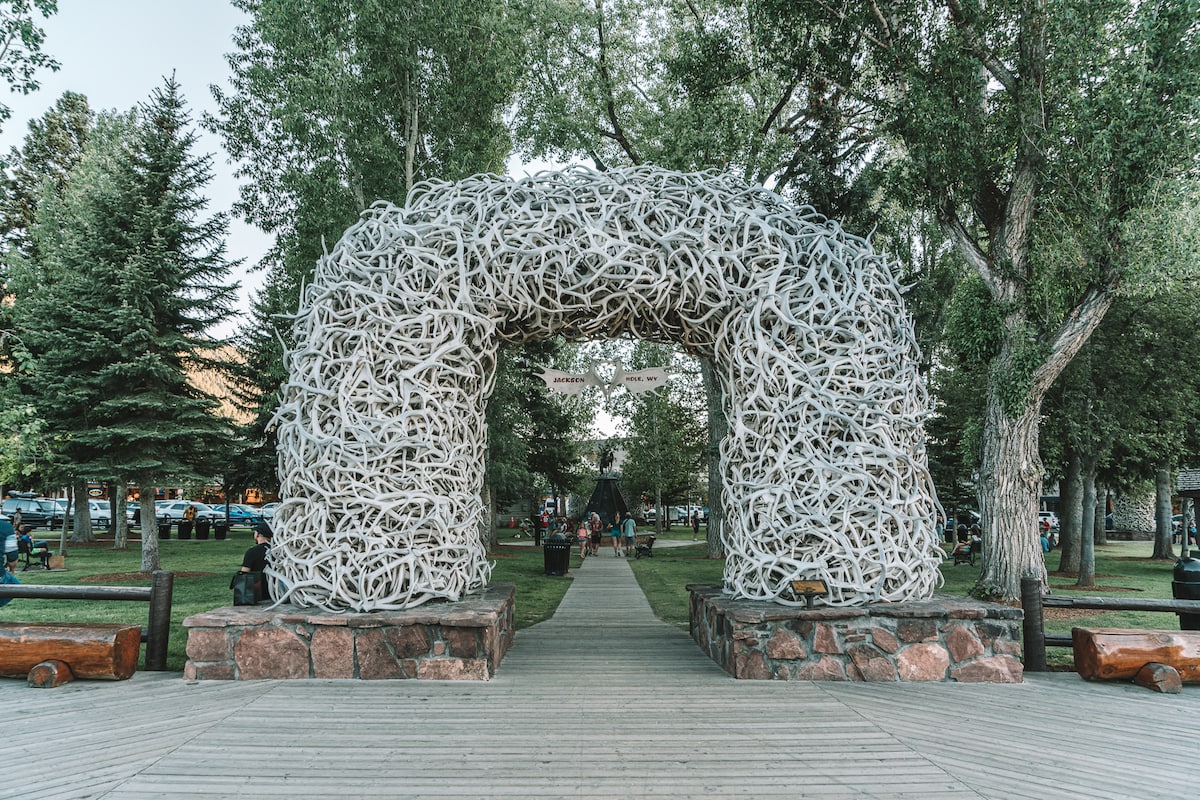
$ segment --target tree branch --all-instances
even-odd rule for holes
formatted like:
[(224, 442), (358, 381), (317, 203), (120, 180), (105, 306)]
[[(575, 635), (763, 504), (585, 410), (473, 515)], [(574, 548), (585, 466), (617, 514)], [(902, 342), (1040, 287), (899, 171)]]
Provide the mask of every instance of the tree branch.
[(987, 49), (971, 21), (962, 7), (960, 0), (947, 0), (947, 6), (952, 20), (972, 52), (990, 73), (1004, 88), (1009, 94), (1015, 96), (1018, 90), (1018, 79), (1012, 72), (994, 53)]
[(634, 165), (640, 165), (641, 161), (632, 144), (626, 135), (617, 115), (611, 74), (609, 70), (607, 54), (608, 50), (607, 41), (605, 33), (603, 0), (595, 0), (597, 30), (599, 51), (598, 66), (605, 93), (604, 107), (606, 116), (612, 128), (612, 137), (619, 145)]

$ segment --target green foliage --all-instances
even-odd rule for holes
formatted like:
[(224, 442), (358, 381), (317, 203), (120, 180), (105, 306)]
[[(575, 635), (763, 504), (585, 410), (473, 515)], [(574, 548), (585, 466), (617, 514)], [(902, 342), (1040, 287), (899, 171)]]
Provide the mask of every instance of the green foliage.
[[(626, 458), (622, 468), (621, 485), (629, 494), (627, 501), (642, 495), (655, 505), (671, 505), (675, 501), (682, 503), (694, 495), (698, 475), (702, 470), (707, 442), (704, 398), (700, 392), (698, 370), (693, 368), (682, 380), (670, 382), (667, 387), (639, 395), (625, 394), (624, 403), (630, 410), (626, 432)], [(673, 366), (683, 370), (688, 360), (675, 358), (671, 348), (648, 342), (639, 342), (633, 348), (630, 369)]]
[(232, 72), (230, 91), (212, 87), (220, 111), (204, 123), (221, 136), (243, 182), (237, 212), (276, 239), (259, 268), (266, 272), (265, 285), (236, 340), (247, 361), (237, 367), (241, 387), (236, 402), (254, 418), (243, 434), (244, 446), (233, 458), (229, 472), (231, 483), (274, 487), (275, 438), (270, 421), (278, 404), (277, 390), (285, 375), (281, 351), (292, 344), (291, 330), (279, 320), (298, 308), (301, 286), (311, 278), (317, 260), (369, 204), (382, 200), (400, 203), (414, 182), (430, 179), (454, 180), (479, 172), (501, 172), (510, 146), (503, 118), (521, 62), (520, 24), (507, 1), (471, 0), (450, 3), (326, 0), (235, 0), (250, 18), (234, 35), (236, 50), (227, 56)]
[[(59, 63), (41, 49), (45, 40), (44, 30), (36, 24), (34, 17), (35, 10), (41, 17), (48, 17), (57, 11), (57, 0), (3, 0), (0, 4), (0, 76), (13, 91), (29, 94), (39, 88), (37, 73), (41, 68), (57, 71)], [(11, 117), (11, 110), (6, 104), (0, 103), (0, 125)]]
[(162, 484), (215, 474), (230, 437), (228, 427), (215, 413), (215, 401), (188, 383), (188, 372), (209, 365), (205, 355), (218, 344), (206, 336), (207, 329), (227, 316), (234, 288), (223, 284), (231, 266), (224, 256), (225, 215), (201, 218), (206, 201), (201, 192), (211, 177), (210, 159), (189, 154), (195, 143), (178, 85), (170, 78), (135, 115), (102, 115), (88, 136), (83, 155), (61, 188), (47, 181), (30, 232), (33, 256), (13, 264), (14, 314), (28, 369), (21, 379), (50, 432), (56, 477), (61, 481), (108, 480)]

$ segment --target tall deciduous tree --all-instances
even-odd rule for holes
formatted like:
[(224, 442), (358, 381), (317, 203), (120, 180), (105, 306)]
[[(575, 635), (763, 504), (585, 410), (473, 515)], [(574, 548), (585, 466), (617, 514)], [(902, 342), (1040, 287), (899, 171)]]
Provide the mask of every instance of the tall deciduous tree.
[[(1026, 0), (981, 4), (936, 0), (895, 3), (879, 14), (874, 6), (758, 0), (774, 19), (787, 23), (813, 15), (846, 25), (848, 55), (880, 82), (875, 96), (892, 132), (903, 142), (911, 179), (953, 238), (962, 257), (979, 276), (1000, 316), (1000, 336), (988, 360), (985, 419), (980, 455), (980, 506), (984, 527), (984, 556), (977, 593), (998, 598), (1015, 599), (1021, 576), (1046, 577), (1033, 526), (1044, 473), (1037, 448), (1042, 404), (1047, 391), (1099, 324), (1133, 265), (1129, 262), (1133, 232), (1129, 226), (1161, 180), (1193, 166), (1200, 81), (1200, 6), (1190, 0), (1077, 2)], [(1054, 239), (1053, 247), (1034, 247)]]
[(309, 279), (326, 242), (335, 241), (366, 207), (379, 200), (401, 203), (414, 182), (431, 179), (455, 180), (479, 172), (501, 172), (510, 147), (504, 117), (521, 63), (520, 22), (509, 1), (486, 0), (391, 2), (384, 0), (234, 0), (251, 18), (235, 35), (236, 50), (228, 56), (232, 74), (230, 92), (212, 87), (220, 111), (205, 123), (220, 134), (244, 181), (238, 213), (276, 239), (260, 267), (269, 273), (250, 320), (238, 334), (238, 345), (248, 357), (242, 405), (256, 417), (245, 436), (247, 445), (233, 465), (236, 473), (264, 481), (272, 466), (275, 443), (270, 421), (278, 404), (277, 390), (284, 373), (280, 341), (290, 345), (290, 332), (278, 319), (297, 310), (301, 283)]
[[(594, 0), (588, 3), (534, 0), (530, 42), (530, 69), (522, 84), (515, 129), (522, 149), (529, 155), (562, 159), (590, 158), (598, 168), (649, 163), (680, 170), (728, 169), (751, 183), (764, 183), (866, 233), (874, 226), (875, 172), (865, 169), (879, 137), (864, 117), (870, 107), (845, 88), (852, 82), (853, 65), (842, 64), (842, 80), (829, 80), (830, 64), (820, 58), (831, 40), (827, 22), (798, 22), (790, 28), (807, 47), (776, 48), (771, 33), (759, 26), (753, 5), (741, 0)], [(726, 430), (719, 387), (708, 362), (702, 362), (709, 420), (710, 556), (724, 554), (719, 534), (723, 521), (718, 450)]]

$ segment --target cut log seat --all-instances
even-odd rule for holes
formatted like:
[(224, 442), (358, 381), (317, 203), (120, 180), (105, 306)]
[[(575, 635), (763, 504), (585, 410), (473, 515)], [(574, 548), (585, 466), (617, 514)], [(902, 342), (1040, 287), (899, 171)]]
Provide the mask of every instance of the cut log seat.
[(120, 624), (0, 622), (0, 676), (27, 678), (35, 667), (45, 662), (63, 662), (75, 678), (121, 680), (131, 677), (136, 670), (140, 652), (141, 626)]
[(1134, 629), (1097, 629), (1076, 627), (1071, 630), (1076, 670), (1081, 677), (1087, 680), (1132, 680), (1146, 664), (1155, 663), (1166, 665), (1178, 671), (1181, 681), (1185, 683), (1200, 682), (1200, 632)]

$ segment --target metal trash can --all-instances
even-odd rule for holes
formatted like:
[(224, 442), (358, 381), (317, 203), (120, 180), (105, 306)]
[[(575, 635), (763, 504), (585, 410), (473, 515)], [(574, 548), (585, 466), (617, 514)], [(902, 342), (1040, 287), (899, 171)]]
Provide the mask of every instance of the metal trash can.
[(213, 528), (214, 538), (219, 541), (226, 540), (229, 528), (228, 522), (222, 520), (218, 520), (213, 523)]
[(544, 571), (546, 575), (559, 576), (568, 574), (571, 549), (571, 543), (560, 534), (555, 534), (544, 541), (542, 546), (544, 558)]
[(160, 521), (157, 525), (158, 537), (161, 540), (170, 540), (171, 526), (171, 522), (164, 522)]
[(192, 537), (193, 522), (185, 519), (180, 521), (178, 524), (178, 540), (190, 540)]
[[(1200, 559), (1192, 558), (1181, 558), (1175, 564), (1173, 574), (1172, 590), (1174, 599), (1193, 600), (1200, 600)], [(1179, 612), (1181, 630), (1200, 630), (1200, 613), (1189, 613)]]
[(207, 540), (209, 537), (212, 524), (211, 520), (207, 519), (197, 519), (195, 522), (195, 535), (197, 540)]

